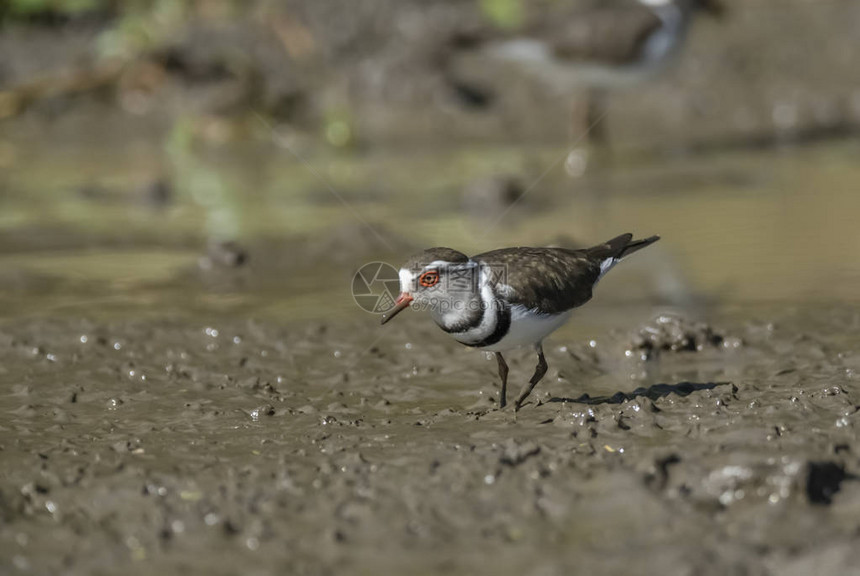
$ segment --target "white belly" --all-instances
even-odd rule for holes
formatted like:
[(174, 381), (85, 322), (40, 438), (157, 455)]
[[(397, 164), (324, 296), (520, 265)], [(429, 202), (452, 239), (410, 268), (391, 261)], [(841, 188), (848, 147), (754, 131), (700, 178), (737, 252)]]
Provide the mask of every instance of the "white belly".
[(540, 342), (548, 335), (556, 330), (568, 321), (572, 312), (568, 311), (557, 315), (539, 315), (522, 306), (512, 306), (511, 311), (511, 324), (508, 332), (498, 343), (480, 348), (484, 350), (501, 352), (525, 346), (531, 346)]

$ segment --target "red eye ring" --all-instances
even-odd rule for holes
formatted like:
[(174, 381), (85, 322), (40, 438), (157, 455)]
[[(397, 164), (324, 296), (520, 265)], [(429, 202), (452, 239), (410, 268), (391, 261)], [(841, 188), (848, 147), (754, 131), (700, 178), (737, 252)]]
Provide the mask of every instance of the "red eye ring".
[(429, 288), (437, 284), (439, 280), (439, 273), (433, 269), (429, 271), (425, 272), (419, 277), (419, 282), (421, 286)]

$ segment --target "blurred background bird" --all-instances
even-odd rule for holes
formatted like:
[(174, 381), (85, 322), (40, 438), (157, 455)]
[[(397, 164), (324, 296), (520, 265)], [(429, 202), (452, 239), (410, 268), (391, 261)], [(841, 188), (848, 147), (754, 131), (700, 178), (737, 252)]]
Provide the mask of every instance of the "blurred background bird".
[(475, 93), (491, 91), (495, 79), (515, 75), (527, 81), (537, 80), (545, 91), (562, 97), (576, 96), (577, 102), (573, 107), (572, 136), (575, 140), (587, 137), (594, 143), (605, 143), (607, 139), (607, 96), (612, 91), (629, 88), (653, 77), (669, 67), (680, 55), (694, 19), (700, 14), (721, 18), (726, 10), (720, 0), (620, 0), (616, 2), (596, 1), (586, 5), (580, 2), (546, 6), (524, 16), (522, 25), (463, 30), (453, 44), (449, 71), (462, 85), (471, 86)]

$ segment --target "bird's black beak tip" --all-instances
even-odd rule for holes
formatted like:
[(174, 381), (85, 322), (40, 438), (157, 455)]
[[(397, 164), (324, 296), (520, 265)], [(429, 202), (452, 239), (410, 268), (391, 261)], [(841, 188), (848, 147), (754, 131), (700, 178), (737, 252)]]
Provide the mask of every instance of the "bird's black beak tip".
[(397, 300), (394, 307), (388, 312), (384, 314), (381, 320), (381, 325), (385, 324), (398, 314), (409, 306), (413, 300), (413, 297), (407, 293), (403, 293)]

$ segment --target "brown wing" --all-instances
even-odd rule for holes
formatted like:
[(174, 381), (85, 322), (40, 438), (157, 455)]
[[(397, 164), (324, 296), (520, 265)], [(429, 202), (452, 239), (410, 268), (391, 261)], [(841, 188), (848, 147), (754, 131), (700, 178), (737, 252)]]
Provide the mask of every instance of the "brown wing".
[(500, 294), (505, 296), (511, 304), (520, 305), (550, 313), (560, 313), (585, 303), (592, 297), (592, 288), (599, 277), (601, 260), (589, 255), (586, 251), (555, 248), (539, 248), (519, 247), (495, 250), (474, 256), (472, 259), (489, 265), (492, 273), (499, 282)]
[(564, 16), (556, 16), (552, 22), (544, 22), (542, 35), (552, 48), (554, 54), (560, 58), (573, 62), (582, 61), (615, 65), (632, 64), (640, 57), (643, 44), (662, 26), (662, 21), (650, 8), (636, 3), (629, 5), (597, 8)]

